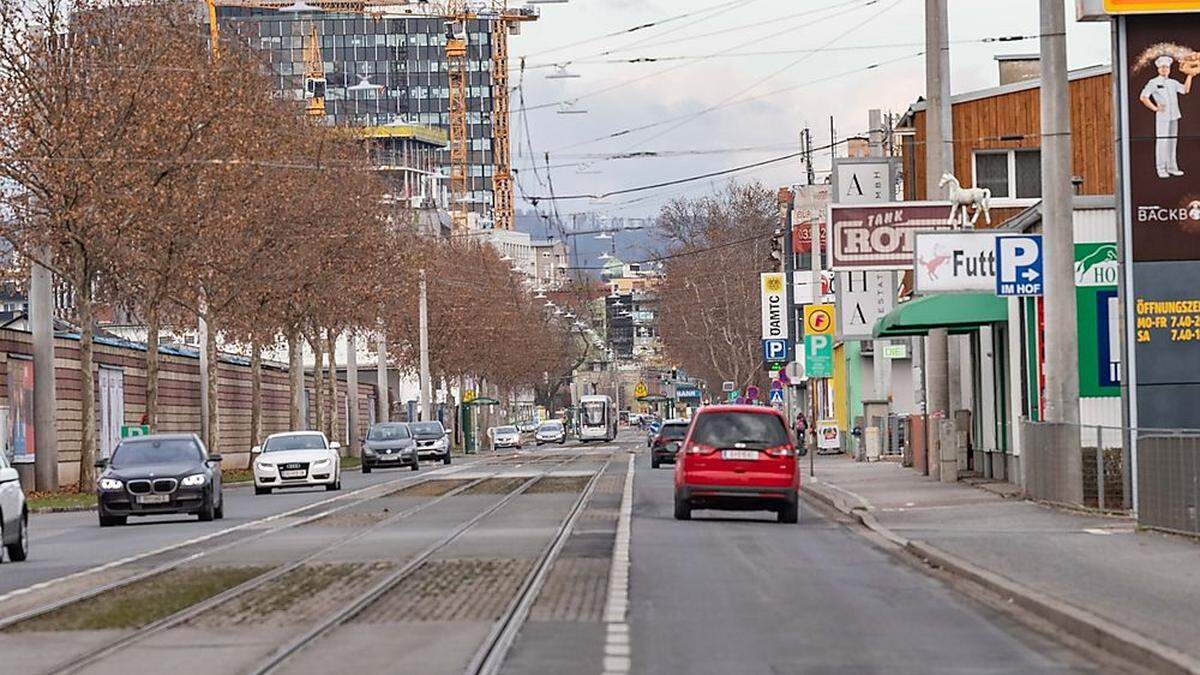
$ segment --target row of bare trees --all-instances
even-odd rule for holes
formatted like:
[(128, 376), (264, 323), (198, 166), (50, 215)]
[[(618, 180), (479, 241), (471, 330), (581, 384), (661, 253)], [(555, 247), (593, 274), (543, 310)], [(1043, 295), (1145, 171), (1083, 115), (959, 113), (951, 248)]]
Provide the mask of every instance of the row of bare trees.
[(741, 389), (766, 379), (761, 356), (761, 315), (758, 303), (761, 272), (778, 271), (778, 262), (771, 257), (771, 244), (778, 219), (776, 195), (762, 184), (731, 184), (722, 191), (698, 198), (679, 198), (665, 206), (658, 217), (657, 232), (666, 242), (664, 276), (660, 291), (659, 331), (668, 359), (712, 385), (732, 380)]
[(336, 419), (335, 339), (341, 334), (383, 329), (396, 338), (393, 358), (405, 367), (416, 369), (416, 272), (427, 268), (431, 279), (432, 363), (446, 381), (469, 374), (512, 385), (529, 384), (535, 355), (558, 344), (564, 331), (546, 317), (493, 250), (468, 241), (431, 243), (398, 222), (369, 163), (367, 148), (351, 132), (312, 125), (295, 102), (279, 98), (265, 64), (246, 46), (230, 40), (214, 50), (192, 4), (184, 0), (142, 3), (131, 0), (34, 0), (0, 3), (0, 159), (0, 232), (22, 260), (38, 260), (72, 289), (74, 318), (80, 329), (82, 402), (81, 486), (91, 486), (97, 441), (93, 371), (94, 328), (97, 306), (127, 306), (147, 324), (147, 420), (153, 429), (159, 421), (158, 337), (161, 328), (207, 324), (209, 447), (219, 447), (218, 338), (244, 345), (252, 356), (252, 437), (261, 437), (261, 368), (263, 348), (285, 340), (291, 355), (291, 425), (301, 427), (302, 340), (317, 354), (317, 426), (331, 432)]

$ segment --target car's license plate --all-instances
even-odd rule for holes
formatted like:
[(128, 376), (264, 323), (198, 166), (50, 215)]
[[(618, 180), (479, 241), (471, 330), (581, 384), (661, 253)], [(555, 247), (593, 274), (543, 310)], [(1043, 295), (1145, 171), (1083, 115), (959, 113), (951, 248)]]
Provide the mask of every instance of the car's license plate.
[(284, 478), (302, 478), (306, 476), (306, 470), (286, 470), (281, 472), (281, 476)]
[(399, 455), (392, 455), (389, 454), (385, 455), (381, 455), (380, 459), (383, 461), (394, 461), (399, 459)]
[(726, 450), (721, 453), (724, 460), (757, 460), (759, 456), (758, 452), (753, 450)]
[(149, 494), (151, 495), (141, 495), (136, 498), (139, 504), (158, 504), (167, 503), (169, 500), (169, 495)]

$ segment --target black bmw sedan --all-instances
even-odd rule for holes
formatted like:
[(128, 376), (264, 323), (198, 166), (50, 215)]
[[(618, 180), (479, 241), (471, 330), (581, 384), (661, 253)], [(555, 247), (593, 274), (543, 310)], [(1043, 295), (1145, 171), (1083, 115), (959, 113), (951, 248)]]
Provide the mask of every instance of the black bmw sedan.
[(97, 469), (102, 469), (97, 481), (99, 524), (103, 527), (125, 524), (129, 516), (172, 514), (196, 514), (202, 522), (224, 517), (220, 464), (221, 456), (208, 453), (196, 434), (160, 434), (123, 439), (115, 449), (111, 459), (102, 459), (96, 462)]
[(403, 423), (379, 423), (371, 426), (362, 447), (362, 473), (369, 473), (376, 468), (406, 466), (415, 471), (419, 470), (419, 462), (416, 441), (407, 424)]

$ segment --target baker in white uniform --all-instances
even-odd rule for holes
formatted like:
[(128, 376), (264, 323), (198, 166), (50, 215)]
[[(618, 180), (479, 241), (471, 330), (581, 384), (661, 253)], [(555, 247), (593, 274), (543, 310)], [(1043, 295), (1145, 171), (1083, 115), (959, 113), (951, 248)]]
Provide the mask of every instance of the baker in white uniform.
[(1193, 75), (1186, 75), (1186, 81), (1182, 83), (1170, 77), (1171, 69), (1174, 59), (1170, 56), (1163, 55), (1154, 61), (1159, 75), (1147, 82), (1140, 95), (1140, 100), (1147, 108), (1156, 114), (1156, 169), (1159, 178), (1185, 175), (1179, 168), (1177, 160), (1178, 132), (1179, 121), (1181, 117), (1178, 96), (1190, 93)]

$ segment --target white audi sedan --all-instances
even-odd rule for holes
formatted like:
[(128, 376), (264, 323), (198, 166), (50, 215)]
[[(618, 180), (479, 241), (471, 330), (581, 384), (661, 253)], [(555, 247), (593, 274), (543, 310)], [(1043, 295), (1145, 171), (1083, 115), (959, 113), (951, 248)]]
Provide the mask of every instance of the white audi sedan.
[(279, 433), (269, 436), (263, 444), (252, 449), (252, 460), (256, 495), (267, 494), (276, 488), (325, 486), (327, 490), (341, 490), (339, 442), (329, 442), (322, 432), (305, 431)]

